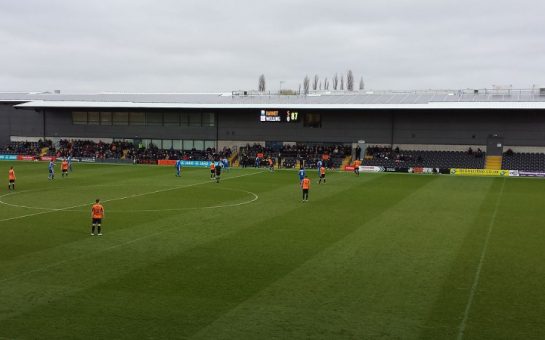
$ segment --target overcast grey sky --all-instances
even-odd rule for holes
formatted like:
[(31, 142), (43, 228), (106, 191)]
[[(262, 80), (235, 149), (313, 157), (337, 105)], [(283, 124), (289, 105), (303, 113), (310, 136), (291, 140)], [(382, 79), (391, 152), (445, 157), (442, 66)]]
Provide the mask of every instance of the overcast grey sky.
[(363, 75), (367, 89), (481, 88), (497, 84), (523, 88), (545, 84), (545, 2), (536, 0), (506, 1), (502, 0), (460, 1), (427, 0), (325, 1), (321, 0), (227, 1), (193, 0), (120, 0), (98, 1), (63, 0), (1, 0), (0, 5), (0, 91), (35, 91), (60, 89), (66, 92), (114, 91), (141, 92), (223, 92), (238, 89), (256, 89), (259, 74), (265, 73), (268, 90), (277, 91), (281, 80), (284, 88), (297, 88), (306, 74), (324, 77), (352, 69), (357, 80)]

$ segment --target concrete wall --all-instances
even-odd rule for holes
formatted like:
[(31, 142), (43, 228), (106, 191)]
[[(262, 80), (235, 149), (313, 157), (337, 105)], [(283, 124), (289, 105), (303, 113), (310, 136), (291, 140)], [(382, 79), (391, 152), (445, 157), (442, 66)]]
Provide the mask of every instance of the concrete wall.
[(43, 114), (32, 110), (17, 110), (12, 106), (18, 103), (0, 103), (0, 142), (4, 144), (10, 142), (10, 136), (28, 136), (43, 137)]
[[(219, 138), (231, 140), (253, 140), (299, 142), (352, 142), (361, 139), (370, 139), (377, 143), (391, 143), (391, 116), (389, 112), (327, 111), (313, 110), (322, 114), (322, 128), (316, 128), (304, 127), (302, 121), (295, 123), (275, 123), (259, 121), (259, 110), (233, 110), (221, 112), (219, 116)], [(299, 110), (300, 114), (305, 115), (305, 110)]]

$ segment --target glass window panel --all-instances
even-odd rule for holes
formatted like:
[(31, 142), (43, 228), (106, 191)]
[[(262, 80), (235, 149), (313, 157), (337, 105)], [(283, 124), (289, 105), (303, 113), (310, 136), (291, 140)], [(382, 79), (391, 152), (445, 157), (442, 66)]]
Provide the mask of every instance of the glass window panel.
[(181, 140), (173, 140), (173, 149), (177, 150), (181, 150), (183, 149), (183, 145)]
[(196, 127), (200, 127), (201, 125), (201, 114), (198, 112), (192, 112), (194, 113), (189, 113), (189, 126)]
[(164, 125), (167, 126), (179, 126), (180, 124), (180, 114), (177, 112), (165, 112), (164, 115)]
[(146, 114), (146, 125), (157, 126), (163, 125), (163, 114), (160, 112), (149, 112), (147, 113)]
[(142, 139), (142, 145), (146, 148), (148, 148), (150, 143), (151, 143), (151, 139)]
[(88, 112), (88, 124), (91, 125), (99, 125), (99, 122), (100, 116), (99, 112)]
[(194, 148), (197, 150), (204, 150), (204, 141), (202, 140), (195, 140), (194, 143)]
[(211, 148), (209, 149), (215, 148), (215, 143), (216, 145), (215, 141), (211, 140), (206, 140), (204, 145), (205, 149)]
[(153, 145), (160, 149), (162, 148), (162, 140), (158, 139), (153, 139), (152, 141)]
[(112, 113), (110, 112), (101, 112), (100, 115), (100, 124), (103, 125), (112, 125)]
[(130, 125), (145, 125), (145, 113), (143, 112), (130, 112), (129, 116), (130, 120), (129, 119)]
[(216, 114), (208, 112), (210, 113), (203, 113), (202, 124), (203, 126), (207, 127), (211, 127), (215, 126), (215, 115)]
[(193, 149), (194, 145), (193, 140), (183, 140), (183, 150), (189, 150)]
[(87, 112), (72, 112), (72, 114), (73, 124), (82, 125), (86, 125), (87, 123)]
[(128, 125), (129, 121), (129, 113), (127, 112), (114, 112), (113, 115), (113, 125)]
[(165, 149), (171, 149), (172, 147), (172, 140), (162, 140), (162, 148)]
[(320, 113), (315, 113), (307, 112), (304, 116), (304, 127), (319, 128), (322, 126), (321, 115)]

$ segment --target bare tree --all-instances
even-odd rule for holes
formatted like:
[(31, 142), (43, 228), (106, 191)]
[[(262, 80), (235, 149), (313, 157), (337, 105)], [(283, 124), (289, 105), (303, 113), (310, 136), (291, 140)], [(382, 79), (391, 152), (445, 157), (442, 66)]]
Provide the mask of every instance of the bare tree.
[(343, 91), (344, 91), (344, 77), (345, 76), (341, 75), (340, 82), (340, 90)]
[(258, 85), (258, 91), (261, 92), (265, 92), (266, 87), (266, 83), (264, 74), (262, 74), (259, 76)]
[(327, 90), (325, 91), (329, 90), (329, 82), (328, 78), (325, 78), (324, 81), (324, 90)]
[(333, 90), (337, 90), (339, 82), (338, 74), (336, 72), (333, 78)]
[(315, 75), (313, 81), (312, 86), (312, 88), (315, 92), (318, 89), (319, 77), (318, 75)]
[(364, 84), (363, 77), (360, 78), (359, 86), (359, 90), (364, 90)]
[(308, 95), (310, 88), (310, 80), (308, 76), (309, 75), (305, 76), (303, 83), (304, 94), (307, 95)]
[(322, 90), (322, 82), (320, 79), (319, 86), (319, 90)]
[(302, 87), (300, 83), (299, 85), (298, 92), (299, 96), (301, 93), (301, 87)]
[(352, 70), (349, 70), (347, 73), (347, 77), (346, 86), (348, 91), (353, 91), (354, 89), (354, 78)]

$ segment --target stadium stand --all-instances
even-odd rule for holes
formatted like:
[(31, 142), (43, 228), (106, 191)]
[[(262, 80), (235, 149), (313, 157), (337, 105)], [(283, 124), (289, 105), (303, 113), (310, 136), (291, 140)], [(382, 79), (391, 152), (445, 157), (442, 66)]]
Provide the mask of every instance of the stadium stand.
[(471, 150), (466, 152), (456, 151), (426, 151), (404, 150), (394, 149), (382, 147), (368, 147), (362, 164), (368, 166), (401, 167), (414, 167), (453, 168), (482, 169), (485, 165), (485, 153), (480, 150), (474, 152)]
[(514, 153), (508, 150), (508, 151), (504, 153), (502, 163), (502, 169), (509, 170), (536, 171), (545, 171), (545, 153)]
[(352, 151), (351, 146), (339, 145), (308, 145), (303, 143), (294, 145), (284, 145), (274, 150), (269, 147), (265, 147), (259, 144), (247, 145), (240, 148), (240, 153), (241, 157), (240, 164), (244, 167), (256, 165), (256, 159), (259, 153), (263, 155), (260, 166), (266, 165), (266, 158), (271, 157), (276, 165), (280, 159), (280, 166), (286, 168), (294, 168), (302, 165), (308, 168), (315, 168), (318, 160), (324, 160), (326, 168), (339, 168), (346, 157), (351, 155)]

